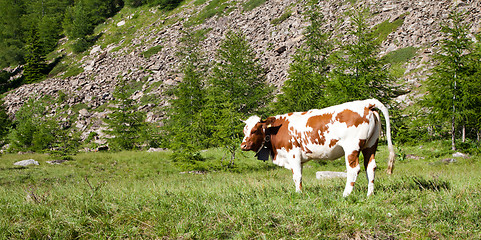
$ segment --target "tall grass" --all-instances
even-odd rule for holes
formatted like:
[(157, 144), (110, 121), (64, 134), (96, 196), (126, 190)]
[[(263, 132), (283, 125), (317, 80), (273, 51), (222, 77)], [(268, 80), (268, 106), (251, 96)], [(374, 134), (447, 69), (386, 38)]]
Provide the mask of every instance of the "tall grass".
[[(479, 171), (481, 167), (477, 155), (467, 159), (460, 158), (454, 164), (443, 164), (438, 160), (450, 156), (450, 151), (434, 151), (446, 147), (444, 143), (432, 143), (419, 146), (404, 147), (402, 152), (425, 158), (418, 160), (407, 158), (397, 162), (394, 176), (385, 175), (387, 152), (382, 146), (377, 158), (378, 165), (375, 194), (366, 198), (367, 182), (362, 171), (354, 191), (348, 198), (341, 198), (345, 179), (315, 180), (315, 172), (321, 170), (345, 171), (343, 160), (328, 162), (312, 162), (304, 167), (304, 190), (302, 194), (295, 193), (291, 171), (256, 160), (249, 154), (241, 155), (236, 172), (226, 171), (183, 173), (170, 160), (168, 152), (155, 153), (135, 152), (79, 154), (72, 160), (57, 166), (44, 163), (51, 158), (46, 155), (3, 155), (0, 161), (0, 239), (108, 239), (112, 238), (149, 239), (220, 239), (224, 238), (247, 239), (253, 238), (282, 239), (298, 238), (307, 239), (479, 239), (481, 235), (478, 222), (481, 214), (481, 199)], [(24, 167), (12, 166), (13, 161), (34, 158), (40, 162), (40, 166)], [(203, 153), (209, 162), (220, 161), (223, 153), (217, 149)]]

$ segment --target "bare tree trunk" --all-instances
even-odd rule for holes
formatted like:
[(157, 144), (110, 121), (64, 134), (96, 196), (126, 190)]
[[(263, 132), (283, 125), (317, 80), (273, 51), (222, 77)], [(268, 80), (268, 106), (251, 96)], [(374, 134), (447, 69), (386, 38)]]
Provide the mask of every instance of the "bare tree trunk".
[(466, 139), (466, 126), (467, 125), (463, 124), (462, 129), (462, 142), (464, 143)]
[[(455, 141), (455, 119), (454, 114), (453, 112), (452, 122), (452, 135), (451, 133), (452, 139), (452, 149), (453, 151), (456, 150)], [(453, 110), (454, 112), (454, 104), (453, 106)]]
[(455, 72), (454, 79), (454, 85), (453, 98), (452, 107), (453, 105), (452, 120), (452, 149), (453, 151), (456, 150), (455, 141), (455, 111), (456, 93), (456, 74)]

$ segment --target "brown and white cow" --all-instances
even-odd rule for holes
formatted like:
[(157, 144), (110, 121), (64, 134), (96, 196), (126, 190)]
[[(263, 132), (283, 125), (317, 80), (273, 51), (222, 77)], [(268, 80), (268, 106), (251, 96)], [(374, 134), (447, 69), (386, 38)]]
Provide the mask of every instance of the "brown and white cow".
[(275, 116), (262, 120), (255, 115), (245, 121), (244, 132), (245, 136), (241, 145), (242, 150), (268, 153), (275, 164), (292, 170), (296, 191), (300, 192), (302, 188), (302, 172), (303, 164), (313, 159), (335, 159), (345, 156), (347, 172), (347, 179), (343, 197), (348, 196), (352, 191), (360, 169), (359, 156), (362, 151), (364, 158), (364, 164), (368, 181), (368, 196), (372, 194), (374, 189), (374, 180), (376, 164), (375, 155), (381, 130), (381, 123), (379, 114), (376, 109), (382, 112), (386, 121), (386, 133), (389, 151), (388, 174), (392, 173), (395, 155), (391, 139), (389, 114), (387, 108), (379, 101), (374, 99), (350, 102), (322, 109), (316, 109), (305, 112), (298, 112)]

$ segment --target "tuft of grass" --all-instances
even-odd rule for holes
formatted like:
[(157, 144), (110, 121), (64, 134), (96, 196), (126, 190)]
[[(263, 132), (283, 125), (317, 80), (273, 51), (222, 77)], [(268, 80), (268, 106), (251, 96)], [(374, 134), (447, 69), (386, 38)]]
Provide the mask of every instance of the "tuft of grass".
[(415, 56), (418, 49), (412, 46), (400, 49), (390, 52), (385, 56), (383, 58), (387, 63), (391, 64), (391, 73), (394, 77), (398, 78), (402, 78), (406, 69), (402, 66)]
[(154, 46), (143, 52), (142, 51), (142, 56), (147, 59), (159, 52), (163, 49), (163, 46), (159, 45), (155, 46)]
[(388, 35), (392, 32), (394, 31), (404, 23), (405, 16), (409, 14), (410, 13), (404, 13), (404, 14), (399, 17), (399, 18), (392, 22), (389, 22), (389, 20), (387, 20), (373, 27), (372, 31), (374, 36), (378, 36), (377, 39), (377, 43), (381, 43), (386, 40)]
[(68, 68), (63, 75), (62, 78), (66, 78), (74, 76), (76, 76), (84, 71), (85, 70), (81, 67), (71, 66), (73, 67)]
[(228, 14), (234, 9), (231, 5), (235, 3), (230, 3), (226, 0), (211, 0), (208, 5), (195, 16), (191, 18), (186, 22), (184, 23), (185, 27), (189, 27), (203, 23), (206, 20), (215, 16), (223, 16)]
[(383, 57), (385, 61), (392, 64), (405, 63), (407, 62), (415, 56), (418, 49), (414, 47), (410, 46), (405, 48), (400, 49), (390, 52), (385, 56)]
[(266, 2), (266, 0), (250, 0), (242, 4), (244, 12), (245, 11), (250, 11), (254, 9), (259, 6), (260, 6)]
[(277, 25), (288, 19), (292, 14), (292, 10), (288, 10), (284, 12), (279, 18), (274, 18), (276, 19), (271, 20), (271, 24), (276, 25)]

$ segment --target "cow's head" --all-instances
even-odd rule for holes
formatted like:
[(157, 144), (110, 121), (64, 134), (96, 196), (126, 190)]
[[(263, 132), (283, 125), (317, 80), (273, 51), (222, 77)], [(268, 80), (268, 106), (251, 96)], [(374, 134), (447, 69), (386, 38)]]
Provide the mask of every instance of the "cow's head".
[(247, 119), (248, 120), (242, 121), (246, 124), (244, 128), (244, 138), (241, 144), (241, 149), (244, 151), (249, 151), (251, 150), (257, 152), (262, 146), (264, 142), (266, 135), (270, 135), (276, 133), (280, 126), (276, 127), (272, 127), (272, 123), (274, 119), (271, 117), (264, 121), (258, 116), (252, 116)]

